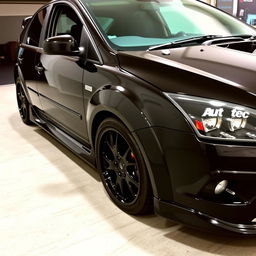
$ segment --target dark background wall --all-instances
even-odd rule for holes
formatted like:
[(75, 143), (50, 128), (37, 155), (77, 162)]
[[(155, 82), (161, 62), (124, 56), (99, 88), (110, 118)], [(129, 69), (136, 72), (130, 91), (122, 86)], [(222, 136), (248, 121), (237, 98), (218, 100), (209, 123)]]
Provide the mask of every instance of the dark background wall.
[(21, 30), (21, 24), (24, 17), (30, 16), (34, 14), (36, 10), (40, 8), (44, 4), (42, 3), (48, 1), (6, 1), (0, 0), (0, 85), (13, 84), (13, 69), (16, 58), (16, 54), (17, 44)]
[(0, 61), (13, 62), (16, 57), (16, 53), (17, 43), (19, 40), (19, 36), (21, 32), (21, 27), (22, 21), (25, 17), (33, 15), (43, 4), (41, 1), (30, 1), (29, 3), (25, 1), (0, 1)]
[(38, 9), (43, 5), (42, 1), (30, 1), (30, 3), (27, 2), (29, 1), (2, 1), (0, 0), (0, 44), (2, 44), (11, 41), (17, 41), (18, 38), (21, 31), (21, 23), (24, 17), (30, 16), (34, 14), (37, 9)]
[(6, 43), (10, 41), (17, 41), (21, 32), (21, 26), (22, 20), (27, 16), (9, 16), (1, 17), (0, 15), (0, 32), (1, 30), (0, 37), (0, 44), (2, 44)]

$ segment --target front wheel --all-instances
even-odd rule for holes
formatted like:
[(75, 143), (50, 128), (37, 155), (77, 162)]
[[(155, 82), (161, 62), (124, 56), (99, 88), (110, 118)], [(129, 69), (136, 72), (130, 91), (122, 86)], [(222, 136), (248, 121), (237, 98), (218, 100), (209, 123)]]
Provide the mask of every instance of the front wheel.
[(96, 140), (96, 145), (97, 163), (100, 170), (101, 179), (106, 190), (112, 200), (119, 208), (128, 213), (136, 215), (140, 214), (144, 214), (148, 212), (152, 209), (152, 192), (145, 164), (141, 153), (132, 135), (126, 127), (120, 122), (114, 119), (110, 118), (102, 122), (98, 130)]

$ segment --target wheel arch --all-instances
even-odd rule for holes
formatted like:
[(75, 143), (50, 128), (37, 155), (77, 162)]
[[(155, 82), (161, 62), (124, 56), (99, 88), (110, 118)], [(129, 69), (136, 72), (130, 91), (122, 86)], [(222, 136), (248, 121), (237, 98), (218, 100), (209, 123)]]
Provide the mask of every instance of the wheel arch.
[[(97, 92), (91, 100), (88, 109), (88, 116), (90, 116), (89, 120), (87, 120), (88, 124), (88, 129), (91, 143), (95, 153), (95, 147), (97, 132), (100, 125), (105, 119), (109, 118), (113, 118), (119, 121), (130, 131), (140, 150), (146, 165), (148, 174), (154, 197), (158, 197), (158, 188), (159, 184), (156, 184), (156, 174), (151, 165), (145, 150), (142, 143), (137, 135), (136, 131), (141, 130), (147, 129), (151, 127), (150, 123), (144, 114), (133, 101), (123, 94), (114, 90), (104, 90)], [(161, 154), (159, 147), (159, 142), (157, 136), (153, 134), (152, 139), (159, 150), (159, 154)], [(121, 102), (126, 107), (113, 103), (115, 102), (109, 99), (118, 98), (117, 102)], [(132, 112), (132, 115), (128, 114), (126, 110), (128, 110), (128, 112)], [(154, 131), (150, 129), (151, 135)]]
[(136, 97), (129, 92), (123, 93), (115, 88), (119, 86), (106, 86), (95, 92), (90, 101), (87, 108), (87, 124), (91, 143), (94, 147), (95, 143), (96, 133), (97, 129), (102, 121), (107, 118), (112, 117), (120, 121), (127, 127), (130, 132), (140, 129), (146, 128), (151, 126), (140, 106), (133, 99)]
[(92, 122), (91, 135), (91, 137), (92, 143), (95, 149), (96, 137), (97, 131), (100, 125), (105, 119), (109, 118), (113, 118), (118, 120), (122, 122), (123, 123), (118, 117), (111, 112), (105, 110), (97, 113)]

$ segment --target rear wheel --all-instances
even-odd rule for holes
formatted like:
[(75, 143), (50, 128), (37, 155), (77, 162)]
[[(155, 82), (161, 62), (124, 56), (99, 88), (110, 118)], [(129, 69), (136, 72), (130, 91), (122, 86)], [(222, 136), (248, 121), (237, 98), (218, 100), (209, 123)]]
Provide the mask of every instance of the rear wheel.
[(120, 122), (114, 119), (106, 119), (101, 124), (97, 132), (96, 143), (97, 161), (100, 171), (101, 178), (105, 188), (113, 202), (124, 211), (130, 214), (144, 214), (152, 209), (152, 195), (151, 188), (145, 164), (139, 149), (132, 135), (126, 127)]
[(29, 118), (29, 103), (27, 99), (23, 89), (21, 85), (17, 84), (19, 85), (16, 85), (16, 90), (17, 102), (20, 115), (21, 118), (24, 123), (28, 125), (31, 125), (32, 123)]

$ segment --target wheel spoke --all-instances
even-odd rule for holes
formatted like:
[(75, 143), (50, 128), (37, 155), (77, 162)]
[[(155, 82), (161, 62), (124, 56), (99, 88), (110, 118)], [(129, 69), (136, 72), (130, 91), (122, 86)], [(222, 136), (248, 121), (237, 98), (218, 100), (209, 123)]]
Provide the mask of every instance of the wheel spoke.
[[(128, 189), (131, 195), (135, 198), (137, 195), (137, 194), (133, 189), (130, 183), (128, 182), (126, 182)], [(136, 186), (136, 188), (137, 188), (137, 187)]]
[[(118, 133), (115, 133), (115, 134), (112, 132), (110, 132), (109, 135), (109, 142), (112, 148), (113, 148), (117, 149), (118, 143)], [(114, 137), (115, 135), (115, 139)]]
[(110, 132), (108, 138), (106, 138), (106, 143), (112, 153), (114, 157), (117, 155), (117, 145), (118, 144), (114, 143), (114, 140), (112, 132)]
[(106, 143), (108, 147), (112, 153), (114, 156), (115, 154), (115, 152), (113, 146), (112, 147), (108, 141)]
[(117, 179), (121, 194), (121, 198), (122, 196), (124, 200), (125, 197), (124, 184), (123, 179), (122, 179), (118, 176), (117, 175)]
[(129, 146), (128, 147), (124, 154), (123, 153), (123, 157), (126, 161), (127, 159), (128, 154), (131, 150)]
[(122, 178), (117, 175), (115, 189), (115, 194), (116, 192), (115, 196), (118, 198), (119, 198), (120, 201), (125, 202), (126, 202), (127, 198), (125, 194), (124, 181)]
[(114, 170), (115, 168), (114, 161), (109, 159), (108, 158), (106, 154), (104, 154), (103, 157), (104, 161), (109, 165), (105, 168), (108, 170)]
[(126, 176), (126, 180), (128, 184), (132, 183), (137, 189), (139, 185), (139, 184), (127, 171)]

